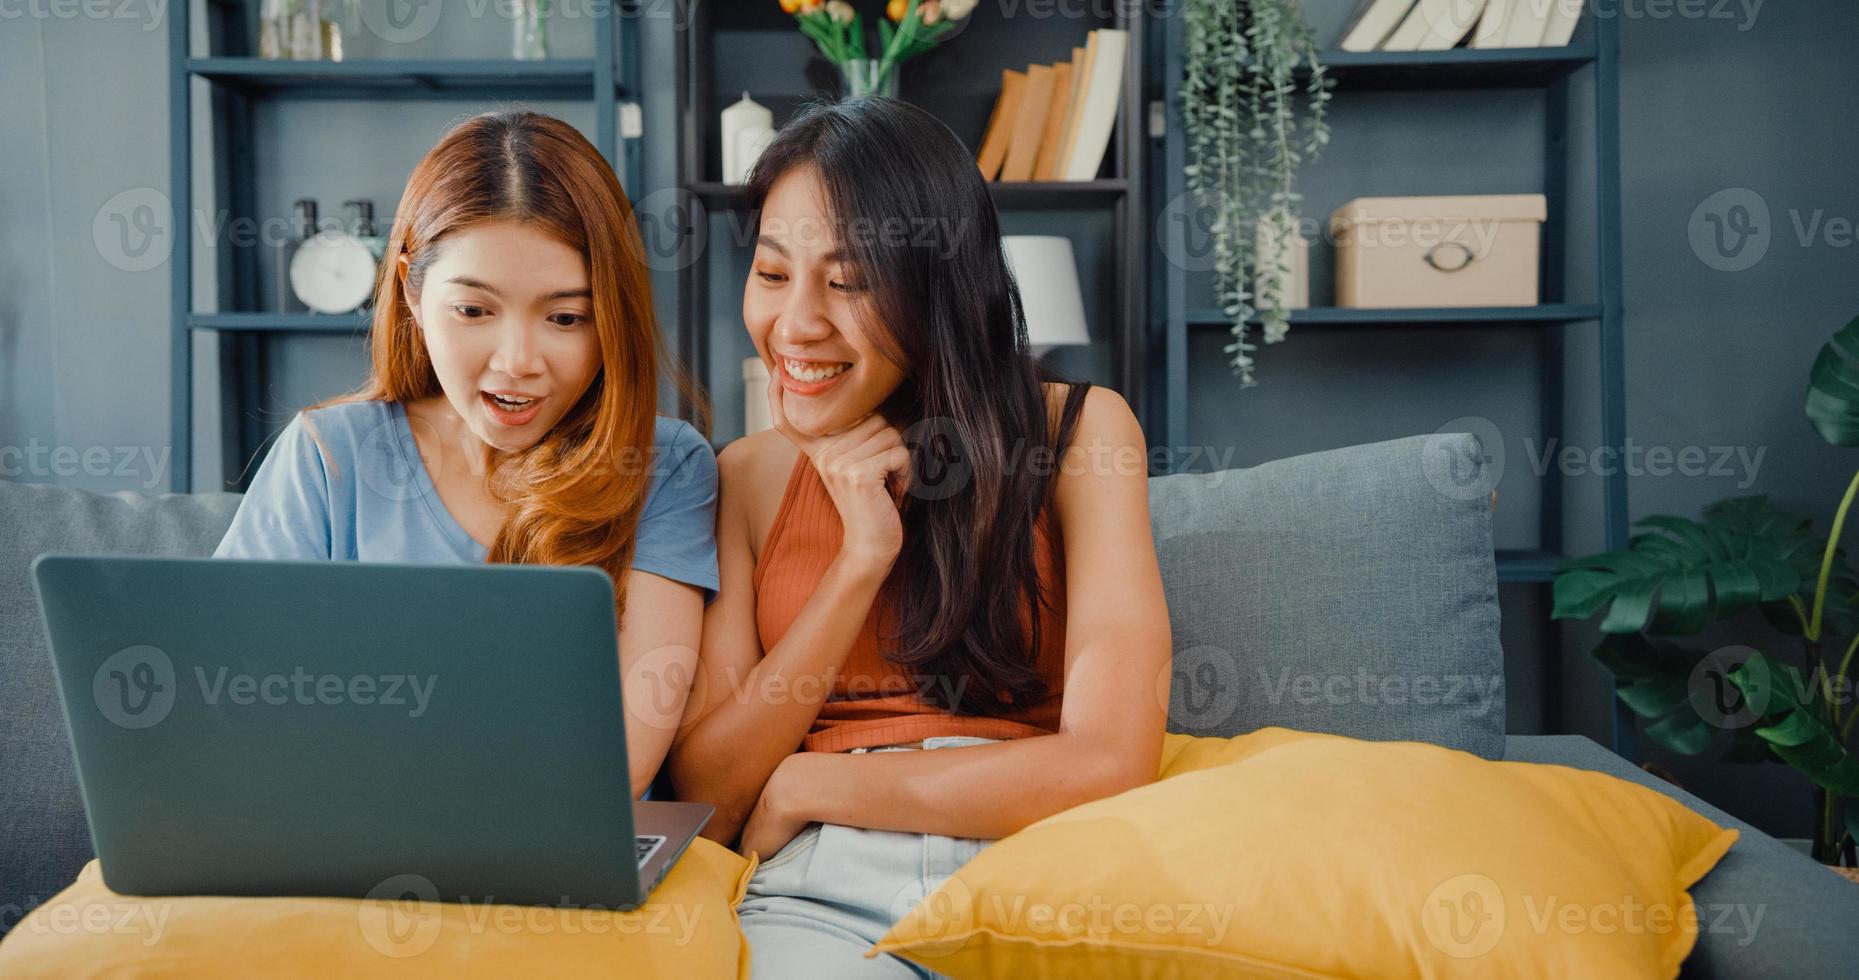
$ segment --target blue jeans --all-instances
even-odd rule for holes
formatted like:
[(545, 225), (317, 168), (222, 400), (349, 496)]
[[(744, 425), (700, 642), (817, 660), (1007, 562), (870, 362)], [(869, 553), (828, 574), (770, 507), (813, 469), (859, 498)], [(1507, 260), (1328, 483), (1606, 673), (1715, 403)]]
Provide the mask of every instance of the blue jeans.
[[(751, 948), (751, 980), (863, 980), (932, 980), (940, 975), (891, 955), (866, 960), (863, 954), (900, 919), (992, 841), (978, 839), (863, 829), (832, 824), (814, 824), (761, 864), (753, 874), (738, 910), (743, 933)], [(984, 737), (949, 736), (923, 740), (924, 750), (988, 742)], [(908, 751), (911, 747), (880, 747), (870, 751)]]

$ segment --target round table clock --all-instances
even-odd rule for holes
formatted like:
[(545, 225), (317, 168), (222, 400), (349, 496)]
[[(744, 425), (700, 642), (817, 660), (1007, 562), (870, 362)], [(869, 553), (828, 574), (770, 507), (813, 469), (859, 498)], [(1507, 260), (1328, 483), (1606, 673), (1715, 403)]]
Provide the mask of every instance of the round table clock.
[(341, 231), (331, 230), (319, 233), (304, 241), (297, 249), (290, 262), (289, 279), (294, 293), (307, 307), (318, 313), (337, 314), (353, 311), (369, 298), (374, 288), (377, 269), (376, 257), (367, 244), (358, 237)]

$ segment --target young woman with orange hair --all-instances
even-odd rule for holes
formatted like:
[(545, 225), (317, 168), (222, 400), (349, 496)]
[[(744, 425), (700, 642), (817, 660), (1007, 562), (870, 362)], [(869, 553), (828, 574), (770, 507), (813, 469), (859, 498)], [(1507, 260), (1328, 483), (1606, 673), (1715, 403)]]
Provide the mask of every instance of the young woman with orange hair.
[[(714, 525), (717, 464), (707, 441), (688, 424), (656, 415), (659, 381), (668, 368), (652, 306), (643, 247), (628, 200), (606, 161), (576, 130), (558, 120), (528, 111), (478, 115), (449, 132), (413, 171), (397, 211), (375, 295), (371, 375), (359, 390), (300, 412), (283, 430), (261, 467), (216, 555), (224, 557), (589, 565), (605, 569), (615, 582), (631, 776), (635, 795), (643, 795), (664, 759), (688, 694), (705, 603), (718, 586)], [(549, 651), (512, 650), (512, 669)]]

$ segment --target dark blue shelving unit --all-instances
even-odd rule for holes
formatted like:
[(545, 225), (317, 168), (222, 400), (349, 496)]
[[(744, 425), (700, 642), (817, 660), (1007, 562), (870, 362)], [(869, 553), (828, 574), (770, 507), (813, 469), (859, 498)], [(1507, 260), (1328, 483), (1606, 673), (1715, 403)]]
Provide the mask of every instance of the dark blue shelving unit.
[(280, 334), (362, 335), (369, 329), (364, 313), (337, 316), (259, 312), (256, 256), (223, 248), (218, 271), (220, 308), (235, 312), (196, 313), (192, 285), (193, 220), (192, 83), (196, 78), (211, 83), (210, 112), (223, 207), (236, 215), (253, 215), (254, 136), (250, 122), (254, 101), (294, 99), (383, 101), (479, 99), (590, 100), (595, 110), (594, 144), (615, 167), (629, 193), (641, 186), (641, 140), (619, 134), (618, 113), (621, 102), (636, 102), (640, 86), (636, 13), (634, 0), (594, 4), (595, 57), (521, 61), (497, 59), (385, 59), (336, 62), (267, 60), (249, 56), (257, 0), (209, 0), (205, 8), (208, 57), (196, 57), (190, 45), (193, 15), (188, 3), (177, 4), (169, 14), (170, 91), (170, 195), (177, 232), (172, 261), (172, 429), (174, 490), (187, 491), (192, 481), (193, 334), (207, 330), (225, 337), (217, 373), (222, 394), (224, 445), (214, 448), (229, 458), (228, 473), (250, 473), (243, 461), (265, 437), (258, 418), (262, 342)]
[[(1616, 19), (1591, 17), (1586, 39), (1566, 47), (1425, 52), (1328, 52), (1322, 59), (1338, 93), (1520, 88), (1542, 90), (1547, 108), (1545, 187), (1549, 208), (1544, 230), (1540, 296), (1556, 302), (1567, 296), (1563, 264), (1568, 210), (1577, 205), (1594, 209), (1595, 303), (1554, 302), (1523, 308), (1362, 309), (1316, 308), (1291, 312), (1293, 327), (1388, 330), (1536, 326), (1547, 332), (1541, 366), (1541, 416), (1555, 437), (1563, 427), (1564, 330), (1594, 330), (1598, 339), (1599, 418), (1603, 443), (1619, 452), (1625, 439), (1619, 188), (1618, 47)], [(1152, 442), (1160, 435), (1171, 445), (1187, 445), (1189, 339), (1194, 331), (1228, 326), (1221, 310), (1188, 307), (1188, 273), (1177, 263), (1151, 262), (1149, 291), (1153, 397), (1146, 407)], [(1171, 6), (1151, 54), (1163, 69), (1150, 83), (1160, 104), (1152, 130), (1150, 162), (1156, 171), (1150, 197), (1152, 213), (1160, 214), (1168, 202), (1185, 193), (1186, 144), (1178, 95), (1185, 59), (1183, 20)], [(1503, 583), (1549, 583), (1563, 560), (1563, 486), (1554, 478), (1544, 482), (1538, 549), (1498, 552), (1497, 577)], [(1593, 199), (1571, 202), (1567, 160), (1572, 74), (1593, 71)], [(1629, 541), (1626, 473), (1618, 466), (1602, 480), (1604, 547), (1623, 548)], [(1616, 751), (1631, 758), (1632, 722), (1616, 698), (1612, 742)], [(1554, 729), (1560, 694), (1557, 671), (1545, 673), (1545, 724)], [(1544, 650), (1559, 650), (1558, 630), (1545, 619)]]

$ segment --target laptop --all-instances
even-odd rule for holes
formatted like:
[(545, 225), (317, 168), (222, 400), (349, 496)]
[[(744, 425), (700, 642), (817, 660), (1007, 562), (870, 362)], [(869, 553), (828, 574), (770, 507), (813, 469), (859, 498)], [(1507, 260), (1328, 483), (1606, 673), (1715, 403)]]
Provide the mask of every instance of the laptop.
[(707, 804), (634, 800), (631, 795), (611, 579), (598, 569), (512, 565), (431, 565), (47, 555), (33, 566), (93, 840), (107, 886), (121, 894), (404, 898), (408, 894), (441, 901), (629, 909), (642, 904), (714, 812)]

